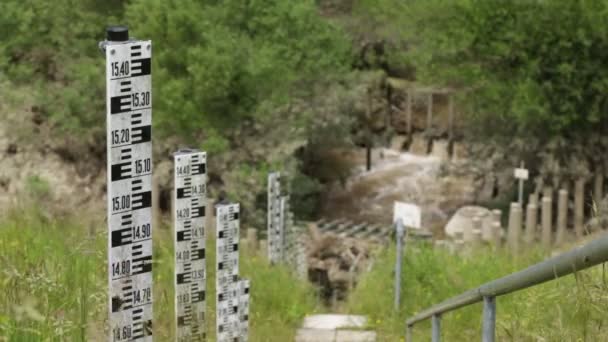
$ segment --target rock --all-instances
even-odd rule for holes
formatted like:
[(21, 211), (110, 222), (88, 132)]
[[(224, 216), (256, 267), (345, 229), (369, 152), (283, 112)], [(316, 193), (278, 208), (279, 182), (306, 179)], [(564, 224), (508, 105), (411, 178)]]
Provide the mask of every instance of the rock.
[(353, 286), (358, 275), (366, 270), (369, 263), (369, 251), (371, 247), (368, 242), (348, 237), (338, 237), (332, 233), (321, 233), (312, 223), (309, 228), (311, 239), (308, 244), (308, 257), (307, 264), (309, 269), (308, 273), (313, 275), (311, 280), (321, 287), (321, 291), (327, 301), (332, 297), (338, 299), (342, 299), (346, 297), (346, 292)]
[[(463, 233), (467, 230), (473, 230), (473, 217), (479, 217), (482, 223), (481, 227), (490, 226), (493, 218), (490, 210), (480, 206), (466, 206), (457, 210), (445, 227), (445, 232), (448, 237), (455, 238), (459, 233)], [(487, 239), (487, 236), (483, 237)]]

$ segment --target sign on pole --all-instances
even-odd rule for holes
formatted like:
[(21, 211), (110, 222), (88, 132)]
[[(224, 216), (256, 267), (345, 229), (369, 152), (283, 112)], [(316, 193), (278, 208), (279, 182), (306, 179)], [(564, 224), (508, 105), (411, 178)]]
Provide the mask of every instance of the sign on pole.
[(514, 174), (515, 178), (522, 180), (527, 180), (529, 176), (529, 173), (527, 169), (521, 168), (516, 168)]
[(416, 205), (407, 203), (399, 202), (394, 202), (394, 214), (393, 223), (395, 223), (400, 219), (405, 227), (420, 229), (421, 227), (421, 212), (420, 208)]
[(152, 197), (151, 96), (151, 41), (129, 40), (127, 27), (110, 27), (107, 31), (107, 40), (99, 44), (105, 51), (106, 61), (107, 125), (107, 166), (108, 250), (109, 306), (110, 341), (152, 341), (152, 216), (151, 207)]
[(528, 170), (524, 168), (524, 164), (522, 161), (520, 168), (516, 168), (514, 172), (514, 174), (515, 178), (519, 180), (518, 189), (518, 200), (519, 204), (523, 206), (523, 193), (524, 181), (528, 180), (529, 176), (529, 174)]
[(216, 246), (216, 285), (217, 295), (216, 314), (217, 342), (230, 342), (239, 341), (241, 329), (241, 325), (238, 313), (240, 296), (239, 295), (239, 281), (238, 277), (239, 271), (239, 254), (238, 250), (239, 232), (239, 214), (240, 208), (238, 204), (217, 205), (216, 230), (217, 237)]
[(280, 173), (276, 172), (268, 174), (268, 197), (267, 222), (268, 228), (267, 232), (268, 246), (268, 259), (271, 264), (276, 264), (281, 261), (282, 253), (282, 238), (283, 224), (281, 206), (281, 196)]
[(206, 336), (204, 327), (206, 286), (205, 247), (206, 236), (204, 224), (206, 211), (206, 153), (196, 150), (180, 150), (174, 154), (174, 238), (175, 260), (175, 274), (174, 278), (175, 292), (176, 335), (178, 342), (203, 341)]

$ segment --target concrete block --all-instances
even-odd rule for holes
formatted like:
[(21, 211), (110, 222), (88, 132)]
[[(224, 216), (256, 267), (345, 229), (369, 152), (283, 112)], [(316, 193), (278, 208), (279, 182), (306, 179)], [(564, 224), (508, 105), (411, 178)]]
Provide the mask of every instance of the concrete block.
[(296, 335), (295, 342), (332, 342), (336, 341), (336, 331), (329, 329), (316, 329), (302, 328), (297, 331)]
[(345, 330), (338, 330), (337, 332), (335, 341), (338, 342), (376, 342), (376, 333), (371, 331), (367, 331)]

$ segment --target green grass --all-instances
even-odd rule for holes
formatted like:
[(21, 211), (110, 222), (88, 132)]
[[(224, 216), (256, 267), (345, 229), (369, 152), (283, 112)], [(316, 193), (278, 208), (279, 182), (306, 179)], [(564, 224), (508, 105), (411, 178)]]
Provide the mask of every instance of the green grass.
[[(503, 252), (493, 252), (485, 248), (469, 256), (454, 256), (442, 250), (435, 250), (426, 245), (413, 246), (409, 245), (404, 260), (402, 283), (402, 304), (398, 315), (393, 311), (393, 272), (395, 256), (394, 247), (384, 251), (375, 264), (375, 268), (363, 278), (343, 308), (346, 312), (370, 315), (370, 325), (377, 330), (381, 341), (398, 341), (403, 339), (405, 328), (405, 319), (430, 306), (486, 282), (519, 270), (544, 259), (541, 252), (530, 250), (514, 259)], [(608, 288), (603, 265), (528, 289), (497, 298), (497, 341), (608, 341)], [(442, 315), (442, 333), (446, 341), (480, 340), (482, 304), (476, 304)], [(416, 341), (430, 341), (430, 321), (415, 325), (413, 336)]]
[[(105, 341), (105, 326), (107, 322), (106, 231), (103, 222), (97, 232), (93, 233), (76, 223), (77, 218), (69, 219), (48, 219), (37, 211), (12, 211), (0, 221), (0, 341)], [(305, 314), (316, 311), (317, 302), (312, 288), (304, 282), (297, 281), (286, 268), (270, 267), (263, 258), (242, 248), (241, 253), (241, 276), (251, 280), (250, 341), (292, 341), (297, 325)], [(154, 260), (155, 336), (158, 341), (174, 341), (173, 292), (173, 249), (171, 232), (167, 227), (155, 230)], [(212, 237), (207, 239), (208, 333), (214, 337), (215, 280), (214, 276), (215, 248)]]
[[(104, 223), (95, 233), (74, 222), (78, 219), (51, 219), (36, 211), (13, 211), (0, 221), (0, 341), (104, 341), (107, 319), (106, 236)], [(402, 295), (403, 301), (399, 315), (392, 312), (394, 248), (388, 248), (380, 254), (373, 270), (365, 275), (342, 308), (345, 312), (369, 315), (371, 327), (379, 333), (379, 341), (400, 341), (403, 336), (405, 319), (420, 310), (488, 281), (521, 269), (543, 259), (543, 254), (532, 249), (514, 259), (502, 252), (483, 250), (468, 256), (457, 256), (422, 245), (408, 245), (404, 259)], [(604, 267), (597, 267), (497, 299), (497, 336), (499, 341), (608, 341), (608, 289)], [(317, 312), (320, 306), (310, 285), (295, 278), (288, 269), (269, 266), (263, 257), (241, 248), (241, 276), (251, 279), (250, 341), (292, 341), (297, 326), (305, 314)], [(173, 250), (171, 232), (167, 227), (156, 229), (154, 257), (155, 335), (158, 341), (173, 341)], [(477, 304), (443, 315), (442, 331), (445, 341), (479, 340), (481, 324), (481, 305)], [(208, 238), (208, 333), (214, 337), (214, 272), (215, 252), (214, 239)], [(430, 322), (421, 322), (414, 328), (414, 339), (424, 341), (430, 339)]]

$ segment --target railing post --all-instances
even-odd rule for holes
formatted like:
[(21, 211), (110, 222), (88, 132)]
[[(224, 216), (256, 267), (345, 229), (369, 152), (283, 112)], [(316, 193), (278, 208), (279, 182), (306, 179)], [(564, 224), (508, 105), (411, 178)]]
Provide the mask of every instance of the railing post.
[(441, 338), (441, 316), (438, 314), (434, 314), (432, 317), (432, 342), (440, 342)]
[(395, 275), (395, 285), (394, 292), (395, 290), (394, 304), (394, 308), (397, 313), (399, 311), (400, 303), (401, 276), (402, 267), (403, 251), (403, 238), (405, 230), (402, 220), (398, 219), (396, 223), (396, 244), (397, 250), (396, 254)]
[(552, 240), (551, 236), (552, 232), (552, 202), (551, 197), (545, 196), (541, 200), (542, 205), (541, 216), (542, 231), (541, 240), (543, 248), (547, 250), (551, 249)]
[(408, 342), (412, 342), (412, 334), (413, 326), (409, 325), (407, 325), (406, 328), (406, 337), (405, 341)]
[(495, 297), (488, 296), (484, 298), (483, 316), (482, 337), (482, 342), (495, 342), (495, 332), (496, 310), (496, 304)]

